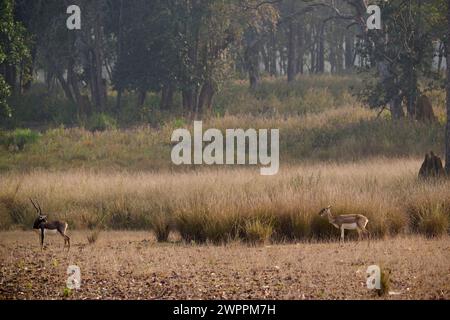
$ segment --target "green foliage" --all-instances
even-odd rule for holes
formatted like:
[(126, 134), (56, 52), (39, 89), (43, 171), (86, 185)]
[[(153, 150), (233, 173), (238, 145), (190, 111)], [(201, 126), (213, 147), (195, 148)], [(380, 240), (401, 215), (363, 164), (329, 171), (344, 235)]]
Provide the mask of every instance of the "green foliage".
[[(0, 64), (3, 68), (3, 70), (10, 69), (14, 69), (19, 63), (23, 63), (24, 68), (29, 64), (29, 54), (28, 45), (25, 34), (25, 29), (22, 24), (14, 20), (14, 1), (10, 0), (1, 0), (0, 3)], [(6, 99), (11, 93), (11, 87), (12, 83), (7, 83), (3, 73), (0, 73), (0, 119), (4, 117), (10, 117), (12, 111), (10, 107), (7, 103)]]
[(34, 84), (25, 94), (12, 96), (8, 99), (8, 103), (14, 110), (11, 117), (2, 121), (7, 127), (16, 127), (40, 124), (45, 125), (62, 125), (72, 126), (78, 124), (78, 117), (76, 104), (64, 98), (60, 92), (53, 94), (47, 94), (47, 88), (42, 84)]
[(6, 134), (0, 134), (0, 144), (1, 144), (10, 150), (15, 151), (21, 151), (24, 149), (25, 145), (34, 143), (40, 138), (40, 134), (36, 132), (29, 129), (15, 129), (14, 131), (5, 133)]
[(91, 131), (102, 131), (116, 129), (117, 125), (117, 123), (115, 119), (108, 115), (104, 113), (100, 113), (92, 115), (89, 119), (88, 119), (86, 128)]
[(67, 287), (66, 286), (63, 290), (63, 293), (62, 294), (64, 298), (69, 298), (72, 294), (72, 289), (71, 289)]
[(9, 97), (10, 93), (10, 88), (8, 84), (5, 81), (2, 75), (0, 73), (0, 118), (10, 118), (12, 114), (12, 110), (11, 109), (7, 103), (7, 99), (5, 98)]
[(359, 43), (358, 52), (365, 62), (359, 70), (367, 75), (364, 81), (364, 87), (356, 94), (363, 102), (373, 108), (390, 106), (394, 119), (402, 117), (402, 102), (406, 105), (408, 114), (413, 117), (417, 97), (423, 92), (439, 86), (440, 75), (433, 66), (436, 38), (445, 41), (446, 35), (445, 28), (437, 27), (437, 21), (441, 21), (443, 12), (446, 12), (446, 7), (443, 1), (431, 1), (423, 6), (421, 1), (389, 1), (380, 3), (383, 24), (382, 29), (375, 32), (365, 32), (369, 41)]

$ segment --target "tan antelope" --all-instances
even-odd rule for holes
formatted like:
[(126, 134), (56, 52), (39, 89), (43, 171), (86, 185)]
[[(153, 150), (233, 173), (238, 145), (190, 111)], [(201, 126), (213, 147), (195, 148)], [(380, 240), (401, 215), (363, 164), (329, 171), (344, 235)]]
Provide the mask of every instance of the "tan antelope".
[(333, 216), (331, 212), (331, 204), (329, 206), (321, 210), (319, 213), (320, 216), (327, 216), (328, 220), (332, 225), (341, 230), (341, 236), (340, 241), (344, 243), (344, 230), (356, 230), (358, 233), (358, 239), (362, 238), (360, 233), (367, 234), (370, 242), (370, 232), (366, 228), (369, 221), (368, 218), (363, 215), (357, 214), (351, 214), (345, 215)]
[(68, 225), (65, 221), (52, 221), (48, 222), (47, 216), (42, 214), (41, 208), (38, 202), (36, 200), (36, 204), (30, 197), (30, 200), (37, 212), (38, 216), (34, 222), (33, 229), (37, 230), (40, 235), (40, 239), (41, 249), (43, 249), (44, 244), (44, 240), (45, 234), (55, 234), (58, 232), (64, 239), (64, 245), (63, 250), (67, 244), (70, 251), (70, 238), (66, 234), (67, 229)]

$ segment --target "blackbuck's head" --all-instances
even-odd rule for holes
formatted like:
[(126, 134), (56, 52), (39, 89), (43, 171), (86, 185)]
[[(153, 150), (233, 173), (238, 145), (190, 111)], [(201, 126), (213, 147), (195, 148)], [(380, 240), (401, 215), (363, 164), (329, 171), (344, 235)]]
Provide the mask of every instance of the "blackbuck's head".
[(47, 216), (42, 214), (42, 210), (38, 202), (36, 200), (36, 204), (30, 197), (30, 200), (34, 207), (38, 215), (34, 222), (33, 228), (37, 229), (42, 223), (46, 223), (47, 221)]
[(328, 206), (327, 207), (322, 209), (319, 213), (319, 214), (321, 217), (331, 215), (331, 208), (332, 206), (330, 205)]

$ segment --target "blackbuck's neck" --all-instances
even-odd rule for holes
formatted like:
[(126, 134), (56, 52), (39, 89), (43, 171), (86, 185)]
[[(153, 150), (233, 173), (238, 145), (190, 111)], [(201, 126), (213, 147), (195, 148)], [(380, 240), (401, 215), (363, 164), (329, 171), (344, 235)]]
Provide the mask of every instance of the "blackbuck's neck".
[(330, 223), (334, 223), (335, 221), (335, 220), (334, 216), (330, 213), (327, 214), (328, 218), (328, 219)]

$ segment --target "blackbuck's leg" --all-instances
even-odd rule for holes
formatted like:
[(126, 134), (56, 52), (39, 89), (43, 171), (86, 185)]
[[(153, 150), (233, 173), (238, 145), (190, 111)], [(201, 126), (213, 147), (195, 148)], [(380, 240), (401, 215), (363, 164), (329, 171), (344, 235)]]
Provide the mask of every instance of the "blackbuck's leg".
[(65, 241), (67, 241), (68, 247), (68, 252), (70, 249), (70, 236), (69, 238), (66, 234), (65, 237)]
[(58, 230), (58, 231), (63, 238), (64, 240), (64, 242), (63, 251), (66, 246), (66, 242), (68, 245), (68, 250), (70, 250), (70, 238), (61, 231)]
[(344, 228), (345, 227), (341, 226), (341, 242), (344, 243)]
[(366, 229), (364, 229), (364, 233), (365, 233), (368, 239), (368, 246), (370, 246), (371, 235), (370, 231), (369, 231)]
[(64, 233), (65, 241), (67, 241), (68, 247), (68, 251), (70, 251), (70, 237), (66, 235), (67, 230), (68, 226), (67, 222), (65, 225)]
[(41, 251), (43, 250), (44, 246), (44, 240), (45, 230), (42, 226), (41, 228), (40, 237)]

